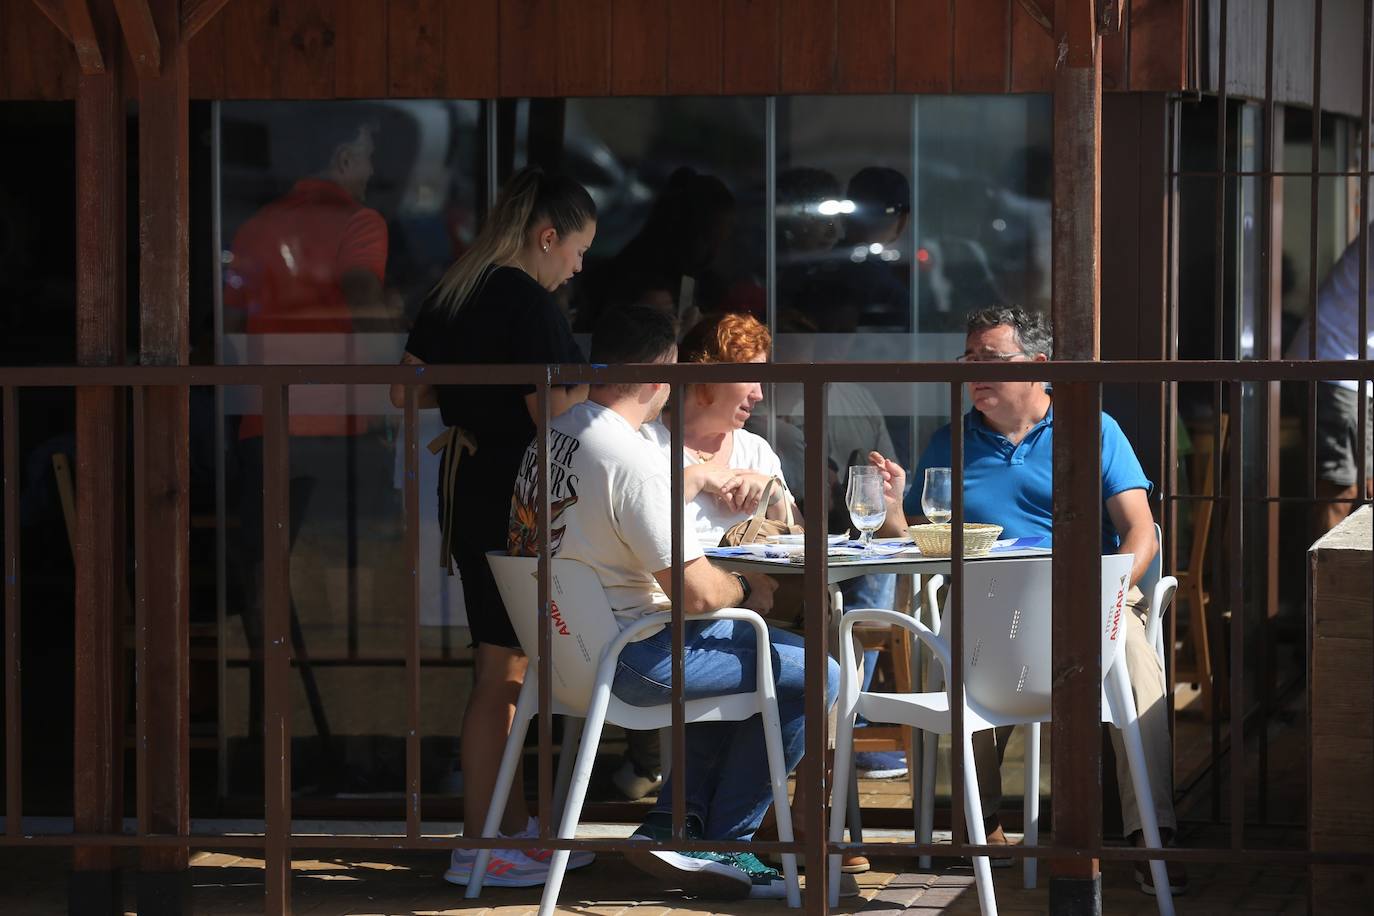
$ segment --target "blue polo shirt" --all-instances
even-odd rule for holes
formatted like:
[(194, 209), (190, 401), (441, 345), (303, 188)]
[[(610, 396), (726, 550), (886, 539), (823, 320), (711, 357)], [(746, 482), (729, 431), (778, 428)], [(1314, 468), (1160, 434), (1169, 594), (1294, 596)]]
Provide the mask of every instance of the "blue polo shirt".
[[(1042, 536), (1048, 546), (1052, 537), (1053, 408), (1014, 446), (1008, 438), (986, 426), (980, 412), (971, 408), (964, 416), (964, 509), (967, 522), (1001, 524), (1004, 538)], [(1102, 550), (1106, 555), (1117, 551), (1121, 540), (1106, 511), (1105, 500), (1119, 493), (1138, 488), (1148, 491), (1152, 486), (1118, 423), (1104, 411), (1102, 418)], [(926, 468), (951, 466), (951, 428), (948, 424), (935, 432), (921, 458), (903, 507), (908, 515), (923, 515), (920, 503)]]

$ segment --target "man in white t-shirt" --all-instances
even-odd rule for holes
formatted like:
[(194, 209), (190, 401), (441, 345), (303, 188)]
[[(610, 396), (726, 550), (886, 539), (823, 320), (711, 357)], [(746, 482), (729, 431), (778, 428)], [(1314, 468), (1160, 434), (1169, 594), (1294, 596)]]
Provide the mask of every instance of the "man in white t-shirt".
[[(595, 569), (616, 615), (625, 623), (669, 606), (672, 543), (670, 465), (662, 450), (639, 433), (640, 426), (659, 415), (670, 389), (666, 384), (593, 385), (588, 399), (551, 421), (549, 445), (553, 551), (557, 557), (577, 560)], [(762, 726), (757, 715), (749, 720), (687, 726), (685, 751), (687, 837), (736, 841), (751, 839), (772, 799)], [(626, 853), (628, 861), (695, 896), (781, 898), (786, 890), (781, 876), (751, 853), (647, 852)], [(739, 621), (696, 621), (687, 623), (684, 694), (688, 700), (754, 690), (756, 632)], [(656, 309), (638, 306), (619, 309), (602, 319), (592, 340), (591, 362), (605, 364), (675, 362), (677, 330), (672, 319)], [(729, 606), (769, 611), (777, 581), (761, 573), (730, 573), (712, 565), (693, 538), (683, 539), (684, 611), (697, 614)], [(622, 651), (612, 692), (630, 705), (661, 705), (670, 699), (672, 651), (670, 630), (666, 627)], [(801, 637), (771, 628), (772, 660), (787, 768), (795, 768), (804, 750), (804, 655)], [(517, 479), (511, 519), (511, 552), (529, 555), (537, 551), (538, 535), (533, 508), (538, 495), (536, 448), (532, 443)], [(635, 836), (652, 840), (670, 840), (672, 784), (676, 772), (664, 784), (657, 804)], [(835, 700), (839, 667), (830, 660), (827, 673), (827, 703)]]
[[(1361, 359), (1370, 347), (1374, 347), (1374, 237), (1366, 230), (1349, 245), (1327, 275), (1318, 292), (1316, 304), (1316, 354), (1309, 355), (1311, 316), (1302, 322), (1285, 355), (1290, 359), (1349, 360)], [(1365, 441), (1361, 450), (1358, 432), (1358, 386), (1354, 380), (1327, 381), (1317, 385), (1315, 431), (1319, 499), (1351, 500), (1374, 495), (1374, 475), (1371, 471), (1371, 432), (1374, 428), (1374, 386), (1367, 386)], [(1371, 249), (1368, 258), (1369, 272), (1365, 308), (1368, 315), (1366, 348), (1359, 347), (1359, 297), (1361, 242)], [(1351, 512), (1353, 502), (1318, 503), (1316, 524), (1324, 531), (1334, 527)], [(1366, 492), (1358, 493), (1360, 454), (1365, 466)]]

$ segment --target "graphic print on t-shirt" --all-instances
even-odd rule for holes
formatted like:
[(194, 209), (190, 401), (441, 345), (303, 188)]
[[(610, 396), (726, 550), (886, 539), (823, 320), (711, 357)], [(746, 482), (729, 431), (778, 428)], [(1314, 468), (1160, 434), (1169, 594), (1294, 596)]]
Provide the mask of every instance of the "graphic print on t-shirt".
[[(508, 537), (508, 553), (513, 556), (537, 556), (539, 544), (538, 513), (539, 482), (537, 449), (530, 448), (523, 459), (513, 492)], [(551, 554), (557, 557), (567, 525), (558, 526), (562, 514), (577, 502), (577, 476), (573, 472), (573, 457), (580, 446), (579, 439), (550, 428), (549, 452), (551, 516), (553, 526), (550, 533)]]

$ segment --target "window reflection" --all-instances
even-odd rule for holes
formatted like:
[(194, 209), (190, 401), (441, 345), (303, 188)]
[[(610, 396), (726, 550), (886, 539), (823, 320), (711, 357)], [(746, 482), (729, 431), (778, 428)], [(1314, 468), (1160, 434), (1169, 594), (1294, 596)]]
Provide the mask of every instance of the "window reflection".
[[(700, 315), (739, 310), (771, 323), (775, 360), (799, 362), (949, 360), (963, 352), (963, 314), (994, 303), (1049, 307), (1050, 109), (1046, 96), (673, 98), (220, 103), (218, 214), (223, 307), (218, 350), (226, 363), (394, 363), (424, 294), (472, 241), (490, 184), (529, 162), (566, 174), (586, 186), (599, 208), (597, 234), (582, 275), (558, 294), (578, 332), (588, 333), (601, 315), (621, 304), (644, 301), (674, 312), (687, 329)], [(296, 760), (393, 760), (404, 724), (382, 713), (401, 707), (402, 678), (369, 679), (369, 671), (403, 657), (404, 592), (402, 428), (382, 386), (302, 386), (291, 391), (292, 612), (308, 655), (328, 668), (306, 691), (317, 733), (332, 730), (331, 742), (297, 749)], [(227, 706), (234, 788), (252, 790), (262, 713), (249, 646), (260, 638), (261, 414), (256, 388), (223, 392), (231, 614)], [(849, 525), (842, 492), (848, 468), (876, 449), (910, 467), (931, 430), (949, 419), (946, 385), (830, 385), (826, 455), (836, 531)], [(434, 462), (421, 447), (421, 618), (426, 665), (457, 663), (466, 644), (460, 582), (424, 559), (439, 554)], [(777, 450), (794, 493), (804, 495), (801, 386), (778, 385), (750, 423)], [(456, 784), (451, 737), (458, 727), (426, 704), (424, 791), (442, 793)], [(400, 776), (381, 765), (311, 775), (321, 793), (397, 791)], [(427, 695), (448, 695), (453, 677), (427, 668)], [(442, 430), (437, 413), (420, 412), (420, 445)]]

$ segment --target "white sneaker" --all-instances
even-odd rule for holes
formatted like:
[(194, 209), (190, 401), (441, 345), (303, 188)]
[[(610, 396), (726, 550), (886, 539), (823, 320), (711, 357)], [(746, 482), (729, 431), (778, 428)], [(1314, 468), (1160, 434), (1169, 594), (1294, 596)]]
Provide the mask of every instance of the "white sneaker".
[(663, 783), (661, 771), (647, 776), (640, 773), (629, 758), (624, 758), (620, 766), (612, 774), (612, 782), (627, 800), (636, 801), (661, 788)]
[[(492, 850), (483, 881), (483, 887), (530, 887), (542, 885), (546, 882), (549, 869), (548, 863), (534, 860), (518, 850)], [(444, 874), (444, 880), (455, 885), (466, 885), (470, 883), (478, 850), (464, 849), (452, 851), (450, 866)]]
[[(572, 850), (570, 854), (567, 865), (567, 870), (575, 870), (592, 864), (595, 860), (595, 854), (589, 851), (581, 850)], [(527, 858), (544, 864), (547, 869), (556, 850), (540, 848), (529, 848), (521, 851)], [(528, 821), (526, 829), (514, 835), (501, 835), (509, 838), (530, 839), (539, 838), (539, 827), (537, 818), (531, 817)]]

